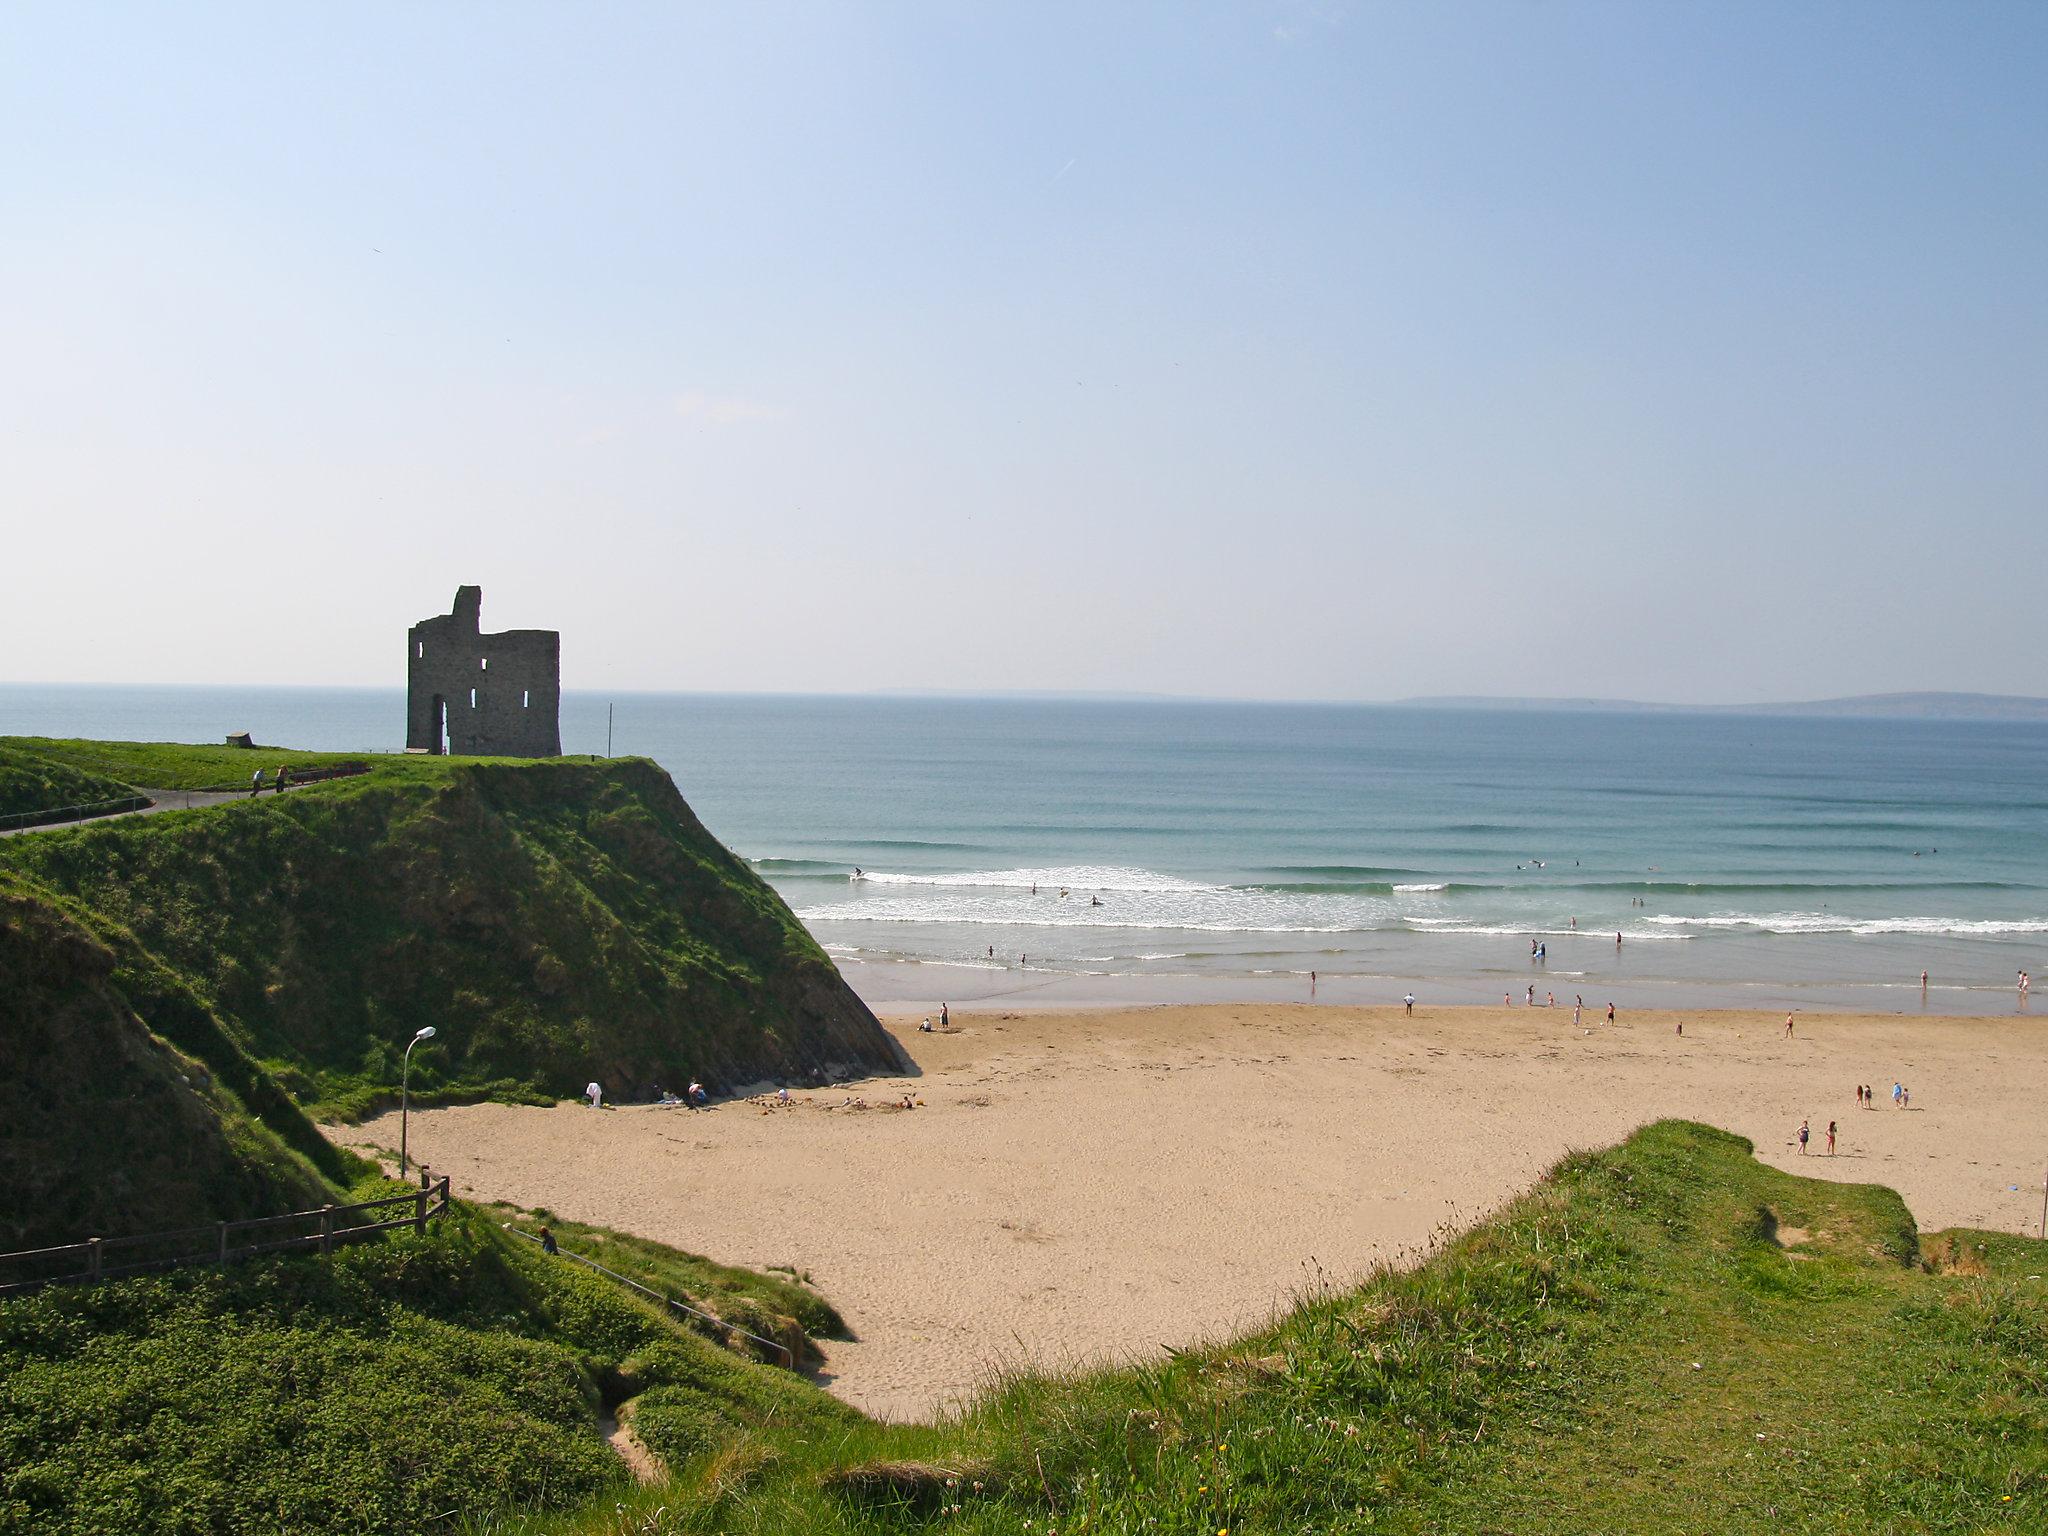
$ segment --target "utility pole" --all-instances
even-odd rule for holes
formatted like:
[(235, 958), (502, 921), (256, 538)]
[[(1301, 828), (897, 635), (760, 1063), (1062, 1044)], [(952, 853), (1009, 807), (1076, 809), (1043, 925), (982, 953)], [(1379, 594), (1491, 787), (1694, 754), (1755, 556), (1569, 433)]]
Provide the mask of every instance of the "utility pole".
[(608, 702), (607, 711), (607, 749), (606, 756), (608, 760), (612, 755), (613, 737), (613, 704)]

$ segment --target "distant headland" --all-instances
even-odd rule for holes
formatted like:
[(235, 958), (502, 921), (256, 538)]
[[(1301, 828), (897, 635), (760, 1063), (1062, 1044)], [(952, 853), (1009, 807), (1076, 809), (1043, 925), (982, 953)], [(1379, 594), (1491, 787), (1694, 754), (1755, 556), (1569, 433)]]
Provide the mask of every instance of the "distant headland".
[(1697, 705), (1586, 698), (1530, 698), (1487, 696), (1416, 697), (1397, 701), (1401, 707), (1528, 712), (1662, 713), (1961, 720), (2048, 720), (2048, 698), (1956, 692), (1898, 692), (1807, 701), (1722, 705)]

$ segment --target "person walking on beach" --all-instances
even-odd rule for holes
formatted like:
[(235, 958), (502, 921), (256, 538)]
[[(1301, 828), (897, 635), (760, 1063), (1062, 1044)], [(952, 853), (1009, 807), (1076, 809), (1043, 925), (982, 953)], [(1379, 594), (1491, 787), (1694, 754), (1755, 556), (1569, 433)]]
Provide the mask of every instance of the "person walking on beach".
[(1622, 935), (1618, 930), (1615, 936), (1615, 938), (1617, 949), (1620, 949), (1622, 945)]
[(1582, 1000), (1575, 1001), (1573, 1023), (1576, 1028), (1581, 1024), (1582, 1014)]
[(1900, 1107), (1904, 1090), (1902, 1084), (1895, 1081), (1891, 1094), (1892, 1100), (1895, 1107)]
[(1546, 1007), (1556, 1007), (1555, 997), (1553, 992), (1546, 992)]
[(1788, 1013), (1785, 1022), (1785, 1036), (1790, 1039), (1793, 1035), (1794, 1027), (1794, 1019), (1792, 1014)]
[(1683, 1035), (1683, 1020), (1681, 1019), (1676, 1022), (1675, 1034), (1681, 1038)]
[(1803, 1120), (1798, 1132), (1798, 1139), (1799, 1151), (1802, 1156), (1806, 1154), (1810, 1135), (1810, 1124), (1808, 1120)]
[(1611, 1002), (1607, 1005), (1606, 1016), (1606, 1022), (1611, 1026), (1615, 1021), (1615, 1005)]
[(1830, 1157), (1834, 1156), (1836, 1151), (1836, 1137), (1837, 1131), (1836, 1122), (1831, 1120), (1828, 1124), (1827, 1131), (1827, 1152)]
[(1525, 1005), (1533, 1008), (1534, 1004), (1534, 993), (1533, 982), (1527, 988), (1525, 1000)]

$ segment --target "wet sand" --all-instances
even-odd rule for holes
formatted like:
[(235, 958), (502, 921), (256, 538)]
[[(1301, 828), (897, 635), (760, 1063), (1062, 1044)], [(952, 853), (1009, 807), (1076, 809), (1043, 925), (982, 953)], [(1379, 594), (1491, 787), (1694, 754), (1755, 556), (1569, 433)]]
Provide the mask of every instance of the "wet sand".
[[(1782, 1013), (1625, 1013), (1613, 1028), (1593, 1011), (1574, 1029), (1569, 1007), (1392, 1009), (1260, 1004), (1168, 1007), (1102, 1012), (954, 1011), (955, 1034), (919, 1034), (915, 1018), (888, 1020), (922, 1075), (797, 1092), (786, 1110), (733, 1101), (703, 1111), (480, 1105), (414, 1112), (410, 1145), (463, 1194), (547, 1208), (742, 1265), (794, 1265), (843, 1311), (860, 1341), (828, 1345), (827, 1385), (868, 1413), (924, 1419), (964, 1400), (1001, 1364), (1063, 1365), (1131, 1358), (1257, 1326), (1318, 1276), (1340, 1283), (1383, 1259), (1411, 1256), (1442, 1224), (1467, 1225), (1522, 1189), (1568, 1149), (1612, 1143), (1646, 1120), (1683, 1115), (1748, 1135), (1766, 1162), (1819, 1176), (1896, 1187), (1927, 1231), (1958, 1224), (2031, 1232), (2039, 1218), (2048, 1126), (2037, 1101), (2048, 1070), (2048, 1029), (2030, 1021), (1807, 1014), (1786, 1040)], [(396, 1147), (396, 1115), (335, 1133), (338, 1140)], [(1802, 1116), (1813, 1120), (1812, 1156), (1800, 1157), (1794, 1138)], [(1882, 1108), (1858, 1110), (1856, 1083), (1875, 1086)], [(1889, 1105), (1895, 1079), (1913, 1090), (1910, 1110)], [(1837, 1156), (1824, 1155), (1828, 1120), (1840, 1124)], [(923, 1102), (914, 1112), (885, 1108), (906, 1091)]]

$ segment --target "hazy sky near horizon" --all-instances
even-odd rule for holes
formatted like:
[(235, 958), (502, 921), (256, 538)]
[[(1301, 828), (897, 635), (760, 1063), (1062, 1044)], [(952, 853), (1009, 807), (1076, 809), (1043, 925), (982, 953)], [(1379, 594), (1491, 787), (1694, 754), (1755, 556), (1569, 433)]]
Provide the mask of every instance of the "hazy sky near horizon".
[(559, 627), (567, 686), (725, 690), (1077, 689), (1336, 699), (1469, 692), (1731, 701), (1935, 687), (2048, 695), (2048, 7), (2037, 4), (768, 4), (16, 6), (0, 43), (0, 680), (401, 683), (405, 627), (480, 582), (486, 627)]

